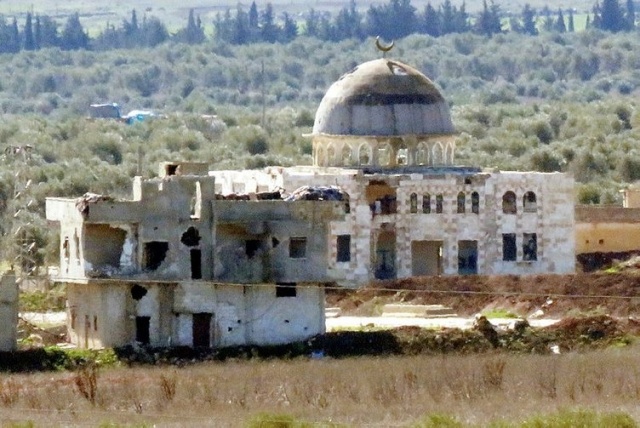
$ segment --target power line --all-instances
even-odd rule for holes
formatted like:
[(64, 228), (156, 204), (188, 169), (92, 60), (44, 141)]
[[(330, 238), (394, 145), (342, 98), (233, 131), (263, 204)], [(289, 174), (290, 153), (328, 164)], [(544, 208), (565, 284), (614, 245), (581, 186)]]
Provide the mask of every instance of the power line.
[[(321, 282), (296, 283), (296, 288), (316, 288), (320, 287), (327, 291), (336, 291), (357, 293), (362, 292), (400, 293), (404, 292), (409, 293), (472, 296), (519, 297), (569, 299), (607, 299), (628, 300), (640, 298), (640, 292), (634, 295), (606, 294), (582, 294), (574, 293), (568, 294), (548, 292), (503, 291), (483, 290), (454, 290), (383, 287), (369, 286), (353, 288)], [(53, 281), (52, 282), (81, 284), (93, 282), (107, 282), (137, 284), (145, 283), (175, 285), (185, 282), (207, 283), (213, 286), (236, 287), (271, 288), (276, 287), (278, 283), (240, 283), (220, 282), (213, 280), (194, 281), (190, 280), (169, 280), (150, 278), (141, 279), (129, 278), (101, 278), (77, 277), (51, 278), (45, 275), (35, 275), (28, 278)]]

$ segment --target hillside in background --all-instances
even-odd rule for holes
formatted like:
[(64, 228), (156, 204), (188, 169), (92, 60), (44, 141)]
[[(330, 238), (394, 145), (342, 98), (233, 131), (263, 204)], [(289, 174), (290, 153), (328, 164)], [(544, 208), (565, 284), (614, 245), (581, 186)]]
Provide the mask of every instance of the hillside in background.
[[(267, 165), (311, 164), (311, 143), (301, 136), (311, 130), (316, 107), (329, 85), (358, 64), (381, 56), (370, 39), (333, 43), (301, 36), (291, 43), (259, 43), (239, 46), (208, 40), (195, 46), (171, 41), (153, 48), (117, 49), (101, 52), (52, 48), (0, 55), (0, 146), (5, 153), (0, 169), (0, 212), (4, 217), (2, 235), (10, 237), (18, 202), (13, 198), (17, 170), (37, 184), (31, 187), (28, 224), (38, 249), (37, 260), (54, 254), (59, 248), (42, 221), (45, 196), (78, 196), (88, 191), (129, 196), (131, 178), (138, 173), (155, 175), (157, 162), (175, 159), (206, 161), (215, 169), (263, 167)], [(562, 171), (572, 173), (577, 181), (577, 201), (592, 203), (619, 203), (619, 188), (640, 178), (640, 115), (635, 107), (640, 79), (640, 42), (635, 31), (615, 34), (594, 30), (573, 33), (546, 33), (536, 36), (511, 33), (486, 37), (469, 33), (433, 37), (415, 34), (397, 41), (389, 56), (414, 66), (433, 79), (451, 105), (454, 124), (460, 133), (456, 158), (460, 164), (516, 170)], [(156, 112), (156, 118), (131, 125), (112, 120), (87, 120), (89, 104), (118, 102), (124, 110), (147, 109)], [(31, 147), (29, 159), (12, 155), (18, 147)]]

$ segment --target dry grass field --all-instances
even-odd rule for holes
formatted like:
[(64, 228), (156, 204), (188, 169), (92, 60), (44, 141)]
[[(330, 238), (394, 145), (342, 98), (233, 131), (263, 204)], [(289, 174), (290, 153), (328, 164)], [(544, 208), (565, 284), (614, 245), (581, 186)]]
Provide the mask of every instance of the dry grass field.
[[(630, 418), (640, 422), (640, 357), (637, 346), (582, 354), (546, 355), (523, 355), (489, 354), (466, 356), (363, 358), (230, 361), (222, 363), (201, 363), (183, 367), (119, 368), (58, 373), (0, 375), (0, 420), (4, 426), (266, 426), (357, 426), (380, 427), (429, 426), (549, 426), (522, 424), (523, 420), (568, 409), (588, 410), (597, 414), (613, 412), (606, 426), (634, 426)], [(281, 425), (265, 423), (286, 415), (303, 425)], [(433, 425), (433, 420), (459, 421), (461, 425)]]

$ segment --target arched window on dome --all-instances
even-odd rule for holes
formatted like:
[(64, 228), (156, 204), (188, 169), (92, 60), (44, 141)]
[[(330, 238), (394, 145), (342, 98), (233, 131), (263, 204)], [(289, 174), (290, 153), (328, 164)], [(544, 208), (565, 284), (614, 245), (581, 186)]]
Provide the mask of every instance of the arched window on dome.
[(336, 162), (336, 152), (335, 148), (333, 144), (329, 144), (327, 148), (327, 157), (326, 166), (334, 166)]
[(390, 144), (386, 143), (378, 148), (378, 165), (381, 166), (390, 166), (391, 161), (392, 149)]
[(316, 165), (319, 166), (326, 166), (326, 155), (324, 147), (322, 145), (318, 145), (316, 151)]
[(349, 166), (353, 165), (352, 152), (351, 148), (346, 142), (343, 146), (341, 156), (341, 162), (343, 166)]
[(465, 193), (463, 192), (459, 192), (457, 196), (457, 213), (461, 214), (466, 212), (465, 211)]
[(529, 191), (524, 194), (523, 201), (523, 208), (524, 212), (536, 212), (537, 208), (536, 195), (533, 191)]
[(445, 145), (445, 152), (444, 161), (443, 163), (447, 165), (453, 165), (454, 152), (454, 148), (453, 143), (450, 142)]
[(477, 214), (479, 214), (479, 200), (480, 202), (479, 193), (477, 192), (473, 192), (471, 196), (472, 209), (472, 213)]
[(412, 193), (410, 196), (410, 213), (417, 213), (418, 208), (417, 207), (417, 195), (416, 193)]
[(508, 191), (504, 193), (502, 200), (502, 209), (504, 214), (517, 214), (516, 196), (513, 191)]
[(358, 151), (358, 155), (359, 165), (370, 165), (371, 163), (371, 148), (369, 144), (365, 143), (364, 143), (359, 146)]
[(417, 165), (428, 165), (429, 162), (428, 149), (425, 143), (421, 142), (422, 143), (419, 143), (417, 148), (415, 161)]
[(409, 152), (405, 144), (403, 142), (398, 148), (396, 152), (396, 156), (395, 163), (396, 165), (401, 166), (408, 165), (409, 159)]
[(432, 213), (431, 212), (431, 205), (430, 194), (426, 192), (423, 196), (422, 205), (422, 212), (426, 214)]
[(436, 142), (433, 146), (432, 151), (432, 165), (436, 166), (438, 165), (442, 165), (443, 163), (443, 148), (440, 142)]

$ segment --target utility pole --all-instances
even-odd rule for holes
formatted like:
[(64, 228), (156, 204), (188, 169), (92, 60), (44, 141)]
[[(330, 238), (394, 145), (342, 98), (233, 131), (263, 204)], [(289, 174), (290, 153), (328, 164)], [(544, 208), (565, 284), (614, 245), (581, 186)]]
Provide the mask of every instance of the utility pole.
[(263, 129), (267, 129), (265, 128), (266, 122), (265, 118), (266, 116), (266, 100), (265, 81), (265, 77), (264, 60), (261, 60), (261, 81), (262, 103), (262, 110), (261, 125)]
[(8, 146), (4, 152), (5, 160), (13, 159), (14, 168), (14, 177), (12, 202), (13, 214), (13, 219), (9, 239), (9, 252), (12, 268), (18, 270), (17, 281), (20, 285), (31, 272), (33, 268), (37, 268), (33, 253), (36, 249), (36, 242), (30, 234), (27, 226), (30, 222), (29, 215), (29, 208), (35, 204), (34, 200), (29, 196), (29, 190), (32, 184), (32, 180), (28, 178), (28, 167), (32, 155), (33, 147), (28, 145)]

